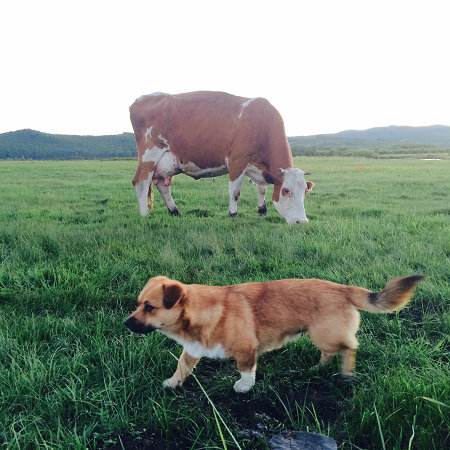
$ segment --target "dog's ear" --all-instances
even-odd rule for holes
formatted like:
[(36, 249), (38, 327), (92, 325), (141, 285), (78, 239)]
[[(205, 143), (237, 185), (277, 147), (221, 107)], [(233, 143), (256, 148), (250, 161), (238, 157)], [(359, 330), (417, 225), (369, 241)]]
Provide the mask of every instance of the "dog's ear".
[(170, 309), (179, 301), (184, 297), (185, 293), (183, 287), (179, 284), (166, 284), (168, 283), (162, 285), (163, 291), (163, 300), (162, 298), (163, 305), (166, 309)]

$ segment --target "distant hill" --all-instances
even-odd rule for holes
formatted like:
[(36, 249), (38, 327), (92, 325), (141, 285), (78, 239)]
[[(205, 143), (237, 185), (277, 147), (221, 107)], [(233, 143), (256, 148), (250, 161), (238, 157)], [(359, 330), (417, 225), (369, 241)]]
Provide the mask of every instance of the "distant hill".
[[(450, 157), (450, 126), (436, 125), (435, 126), (417, 127), (394, 126), (373, 128), (361, 131), (355, 130), (348, 130), (333, 134), (288, 137), (294, 156), (310, 155), (323, 156), (335, 155), (348, 156), (383, 157), (435, 157), (446, 158)], [(50, 134), (28, 129), (0, 134), (0, 159), (99, 159), (133, 157), (138, 156), (133, 133), (123, 133), (119, 135), (99, 136), (86, 136)]]
[(329, 145), (358, 147), (362, 145), (368, 145), (372, 148), (376, 148), (398, 144), (409, 144), (432, 145), (450, 148), (450, 126), (438, 125), (418, 127), (398, 126), (379, 127), (363, 130), (349, 130), (343, 131), (333, 134), (325, 134), (310, 136), (301, 136), (289, 138), (293, 144), (314, 145)]
[(289, 141), (294, 155), (321, 155), (325, 156), (332, 155), (378, 157), (436, 157), (445, 158), (450, 157), (450, 126), (438, 125), (418, 127), (398, 126), (379, 127), (363, 130), (348, 130), (333, 134), (323, 134), (319, 135), (290, 137)]
[(450, 126), (436, 125), (431, 126), (412, 127), (402, 126), (394, 126), (373, 128), (362, 131), (353, 130), (343, 131), (336, 134), (338, 137), (364, 139), (374, 139), (389, 142), (416, 144), (446, 146), (450, 146)]
[(119, 135), (101, 136), (91, 136), (61, 135), (44, 133), (28, 129), (0, 134), (0, 159), (91, 159), (97, 159), (119, 157), (137, 157), (137, 151), (133, 133), (123, 133)]

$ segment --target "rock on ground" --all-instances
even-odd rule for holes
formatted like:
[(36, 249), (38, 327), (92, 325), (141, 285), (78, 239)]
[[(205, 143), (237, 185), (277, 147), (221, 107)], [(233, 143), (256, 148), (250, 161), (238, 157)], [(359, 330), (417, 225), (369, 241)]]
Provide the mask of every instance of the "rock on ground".
[(337, 443), (333, 439), (321, 434), (313, 433), (292, 431), (294, 432), (287, 432), (274, 436), (269, 442), (270, 449), (275, 450), (337, 450)]

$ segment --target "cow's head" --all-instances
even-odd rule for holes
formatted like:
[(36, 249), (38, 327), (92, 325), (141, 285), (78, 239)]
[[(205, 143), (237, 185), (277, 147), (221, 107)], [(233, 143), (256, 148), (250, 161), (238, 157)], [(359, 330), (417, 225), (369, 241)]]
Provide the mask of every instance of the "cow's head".
[(290, 224), (294, 224), (308, 222), (305, 211), (304, 204), (304, 198), (307, 192), (312, 189), (313, 183), (305, 180), (303, 176), (311, 174), (296, 168), (290, 168), (288, 169), (280, 169), (280, 182), (275, 184), (273, 198), (274, 205), (278, 211), (286, 220)]

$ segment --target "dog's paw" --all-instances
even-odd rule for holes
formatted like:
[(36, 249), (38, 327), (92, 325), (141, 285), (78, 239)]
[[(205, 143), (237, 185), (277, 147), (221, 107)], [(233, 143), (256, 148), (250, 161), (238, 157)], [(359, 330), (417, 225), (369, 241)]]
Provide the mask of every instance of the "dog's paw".
[(355, 374), (355, 372), (351, 371), (342, 371), (342, 377), (347, 380), (352, 380), (354, 378)]
[(173, 377), (163, 381), (163, 386), (166, 388), (171, 388), (175, 389), (181, 386), (181, 381)]
[(246, 393), (250, 391), (253, 386), (253, 384), (249, 384), (249, 383), (244, 381), (241, 379), (234, 384), (233, 388), (235, 392), (240, 393)]

